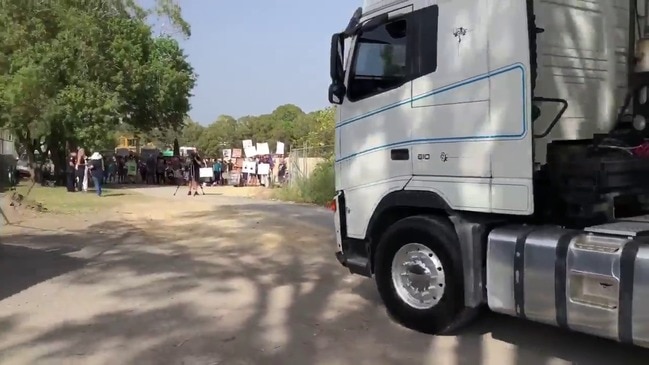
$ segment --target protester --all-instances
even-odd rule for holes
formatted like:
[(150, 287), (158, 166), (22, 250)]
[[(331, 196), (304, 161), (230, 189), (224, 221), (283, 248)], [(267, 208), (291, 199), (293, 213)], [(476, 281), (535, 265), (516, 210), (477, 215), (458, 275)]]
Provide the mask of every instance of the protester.
[(146, 184), (156, 184), (157, 182), (157, 157), (152, 154), (147, 157), (145, 164), (144, 162), (146, 180)]
[(91, 156), (88, 163), (91, 176), (98, 196), (102, 196), (102, 186), (104, 174), (104, 169), (105, 169), (104, 165), (103, 156), (98, 152), (94, 152)]
[(156, 162), (156, 183), (159, 184), (165, 184), (165, 182), (166, 164), (163, 156), (161, 152), (157, 157)]
[(222, 182), (221, 175), (222, 177), (222, 163), (220, 159), (219, 159), (215, 161), (213, 165), (214, 185), (220, 185)]
[(115, 182), (116, 178), (117, 164), (116, 157), (114, 156), (110, 158), (108, 165), (108, 176), (107, 181), (111, 183)]
[(138, 164), (138, 168), (140, 175), (142, 183), (150, 184), (149, 183), (148, 174), (148, 170), (147, 165), (144, 160), (140, 160)]
[(76, 192), (75, 174), (75, 170), (76, 154), (77, 153), (71, 152), (68, 158), (66, 170), (66, 187), (68, 192)]
[(87, 171), (85, 150), (83, 148), (79, 148), (78, 151), (75, 166), (77, 181), (77, 186), (82, 192), (87, 192)]
[(286, 177), (287, 167), (286, 158), (285, 160), (284, 158), (280, 160), (278, 176), (279, 183), (283, 185), (285, 183)]
[(125, 163), (126, 171), (127, 178), (129, 183), (134, 184), (135, 184), (136, 180), (137, 172), (137, 163), (135, 160), (134, 156), (130, 155), (129, 156), (127, 162)]
[(103, 173), (102, 186), (108, 184), (109, 166), (109, 160), (105, 157), (102, 158), (104, 168), (103, 171)]
[(273, 157), (274, 156), (268, 155), (267, 162), (269, 165), (269, 174), (267, 178), (268, 186), (273, 186), (275, 182), (274, 175), (275, 161)]
[(123, 184), (126, 180), (126, 175), (127, 171), (126, 170), (125, 161), (123, 156), (119, 156), (117, 161), (117, 165), (118, 183)]
[(188, 161), (188, 166), (187, 166), (189, 174), (188, 178), (189, 182), (189, 190), (187, 195), (192, 195), (192, 190), (194, 197), (198, 195), (197, 189), (200, 182), (200, 169), (203, 163), (200, 157), (196, 152), (192, 152), (189, 157), (187, 163)]

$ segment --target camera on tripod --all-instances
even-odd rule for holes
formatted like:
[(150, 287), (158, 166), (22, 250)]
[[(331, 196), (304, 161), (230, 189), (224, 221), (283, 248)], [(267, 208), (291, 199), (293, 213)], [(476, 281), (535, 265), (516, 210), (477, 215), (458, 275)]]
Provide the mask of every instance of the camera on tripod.
[(189, 155), (188, 162), (188, 166), (191, 166), (192, 163), (194, 163), (198, 165), (198, 166), (202, 166), (203, 164), (203, 163), (200, 157), (196, 151), (191, 151)]
[(179, 189), (183, 181), (189, 185), (189, 190), (187, 195), (191, 195), (192, 187), (194, 191), (194, 195), (198, 195), (195, 188), (200, 188), (204, 196), (205, 194), (202, 186), (199, 182), (199, 171), (201, 166), (203, 166), (203, 163), (200, 157), (196, 151), (190, 151), (181, 167), (183, 179), (180, 179), (177, 184), (176, 190), (173, 195), (175, 196)]

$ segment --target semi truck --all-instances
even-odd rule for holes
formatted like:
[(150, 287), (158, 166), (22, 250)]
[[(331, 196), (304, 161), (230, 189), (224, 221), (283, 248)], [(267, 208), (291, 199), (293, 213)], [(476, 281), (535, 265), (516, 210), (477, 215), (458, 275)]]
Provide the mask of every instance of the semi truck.
[(332, 202), (337, 244), (335, 256), (351, 273), (374, 279), (381, 298), (390, 315), (404, 326), (433, 335), (451, 332), (466, 324), (486, 307), (492, 311), (649, 348), (649, 165), (647, 137), (647, 76), (649, 56), (642, 33), (641, 5), (632, 0), (367, 0), (353, 13), (346, 28), (331, 37), (329, 101), (336, 105), (335, 176), (336, 195)]
[(192, 153), (196, 153), (197, 152), (197, 148), (196, 147), (182, 146), (179, 148), (180, 154), (180, 156), (184, 157), (188, 156)]

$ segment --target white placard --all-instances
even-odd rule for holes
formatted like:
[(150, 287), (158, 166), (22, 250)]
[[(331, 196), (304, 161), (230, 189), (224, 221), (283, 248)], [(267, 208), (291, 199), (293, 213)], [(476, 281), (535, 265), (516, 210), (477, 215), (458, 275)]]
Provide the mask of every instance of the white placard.
[(255, 147), (253, 146), (248, 146), (250, 147), (246, 147), (244, 151), (245, 155), (246, 158), (254, 157), (257, 155), (257, 151)]
[(245, 173), (255, 174), (256, 172), (256, 165), (257, 165), (255, 161), (244, 161), (242, 172)]
[(222, 151), (223, 159), (231, 159), (231, 155), (232, 151), (231, 149), (225, 149), (223, 150)]
[(276, 154), (279, 155), (283, 155), (284, 153), (285, 146), (283, 142), (279, 142), (279, 140), (276, 145)]
[(256, 144), (257, 148), (257, 154), (260, 155), (266, 155), (270, 154), (268, 143), (258, 143)]
[(270, 166), (269, 164), (261, 163), (259, 164), (258, 165), (257, 174), (262, 175), (268, 175), (270, 172)]
[(253, 147), (253, 143), (252, 140), (243, 140), (242, 142), (242, 146), (244, 150), (249, 147)]
[(212, 168), (206, 167), (202, 167), (204, 168), (200, 168), (199, 173), (199, 177), (202, 178), (208, 178), (213, 177), (213, 172)]

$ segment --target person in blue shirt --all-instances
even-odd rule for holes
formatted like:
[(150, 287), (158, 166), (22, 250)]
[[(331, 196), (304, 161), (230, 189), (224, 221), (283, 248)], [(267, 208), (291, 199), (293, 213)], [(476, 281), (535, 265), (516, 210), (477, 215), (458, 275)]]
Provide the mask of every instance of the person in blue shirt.
[(214, 180), (217, 185), (221, 185), (222, 168), (222, 164), (221, 159), (217, 159), (217, 161), (213, 163), (213, 168)]

